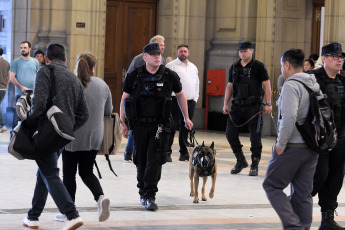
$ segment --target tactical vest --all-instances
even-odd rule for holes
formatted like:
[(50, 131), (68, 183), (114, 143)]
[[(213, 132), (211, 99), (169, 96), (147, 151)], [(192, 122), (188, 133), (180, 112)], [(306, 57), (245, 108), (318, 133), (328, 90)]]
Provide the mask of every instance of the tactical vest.
[(251, 64), (248, 66), (241, 68), (241, 59), (233, 65), (232, 75), (233, 79), (233, 99), (235, 104), (247, 104), (260, 103), (263, 92), (261, 82), (257, 78), (257, 77), (253, 75), (252, 71), (252, 67), (256, 60), (253, 60)]
[(345, 97), (344, 86), (345, 81), (344, 76), (337, 74), (337, 75), (336, 79), (332, 79), (328, 77), (323, 67), (313, 72), (316, 77), (321, 80), (320, 85), (320, 87), (323, 93), (327, 95), (328, 101), (334, 113), (335, 121), (336, 126), (337, 130), (341, 130), (344, 127), (345, 123), (344, 117), (345, 115), (345, 105), (344, 107)]
[(131, 96), (134, 99), (136, 107), (136, 112), (137, 112), (135, 120), (146, 123), (157, 122), (163, 121), (169, 119), (170, 115), (171, 105), (171, 101), (172, 85), (167, 79), (168, 71), (166, 70), (164, 65), (161, 65), (158, 71), (153, 75), (143, 72), (143, 67), (139, 67), (137, 71), (137, 79), (133, 85), (133, 90)]

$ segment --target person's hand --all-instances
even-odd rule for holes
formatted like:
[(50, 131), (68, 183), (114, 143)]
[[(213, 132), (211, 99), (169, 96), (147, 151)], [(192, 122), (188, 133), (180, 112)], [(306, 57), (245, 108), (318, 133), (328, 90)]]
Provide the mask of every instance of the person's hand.
[(266, 105), (264, 107), (264, 111), (262, 111), (266, 114), (270, 114), (272, 111), (272, 106)]
[(26, 93), (26, 90), (28, 90), (28, 88), (24, 86), (21, 86), (20, 88), (23, 93)]
[(121, 127), (121, 131), (122, 135), (126, 138), (128, 138), (129, 134), (128, 128), (126, 124), (123, 122), (122, 122), (120, 126)]
[(185, 127), (189, 130), (191, 130), (193, 128), (193, 124), (191, 120), (189, 119), (188, 118), (185, 122)]
[(223, 106), (223, 113), (225, 114), (229, 114), (229, 110), (230, 112), (229, 107), (227, 104)]
[(279, 156), (280, 155), (285, 151), (281, 149), (280, 149), (276, 144), (275, 146), (275, 150)]

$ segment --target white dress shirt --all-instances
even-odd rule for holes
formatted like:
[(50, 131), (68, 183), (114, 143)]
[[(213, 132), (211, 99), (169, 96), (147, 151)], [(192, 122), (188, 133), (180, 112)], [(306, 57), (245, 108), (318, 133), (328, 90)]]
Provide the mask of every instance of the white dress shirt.
[[(198, 70), (196, 66), (188, 60), (187, 61), (187, 66), (183, 63), (177, 58), (167, 64), (166, 63), (166, 67), (176, 72), (180, 78), (181, 83), (182, 85), (182, 89), (184, 93), (187, 100), (194, 100), (196, 103), (199, 97), (199, 83)], [(174, 92), (172, 96), (175, 96)]]

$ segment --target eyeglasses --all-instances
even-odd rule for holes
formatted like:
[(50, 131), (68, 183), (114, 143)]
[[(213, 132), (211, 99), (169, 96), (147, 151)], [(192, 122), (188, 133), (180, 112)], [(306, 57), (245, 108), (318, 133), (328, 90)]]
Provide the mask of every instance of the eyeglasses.
[(332, 57), (334, 61), (335, 60), (342, 60), (342, 62), (345, 58), (342, 56), (336, 55), (332, 54), (334, 55), (324, 55), (327, 57)]

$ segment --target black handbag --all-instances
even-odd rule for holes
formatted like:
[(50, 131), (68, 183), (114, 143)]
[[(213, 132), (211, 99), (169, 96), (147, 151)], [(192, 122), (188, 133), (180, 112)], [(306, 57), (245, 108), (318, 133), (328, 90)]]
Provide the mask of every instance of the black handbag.
[(10, 141), (11, 151), (18, 153), (24, 158), (34, 160), (39, 159), (42, 155), (56, 152), (74, 139), (73, 124), (66, 114), (63, 113), (54, 103), (56, 92), (56, 88), (55, 83), (56, 79), (53, 66), (47, 65), (50, 70), (51, 84), (51, 97), (49, 105), (52, 106), (38, 120), (34, 126), (28, 124), (28, 120), (25, 120), (20, 123), (20, 127), (18, 132), (13, 134)]

